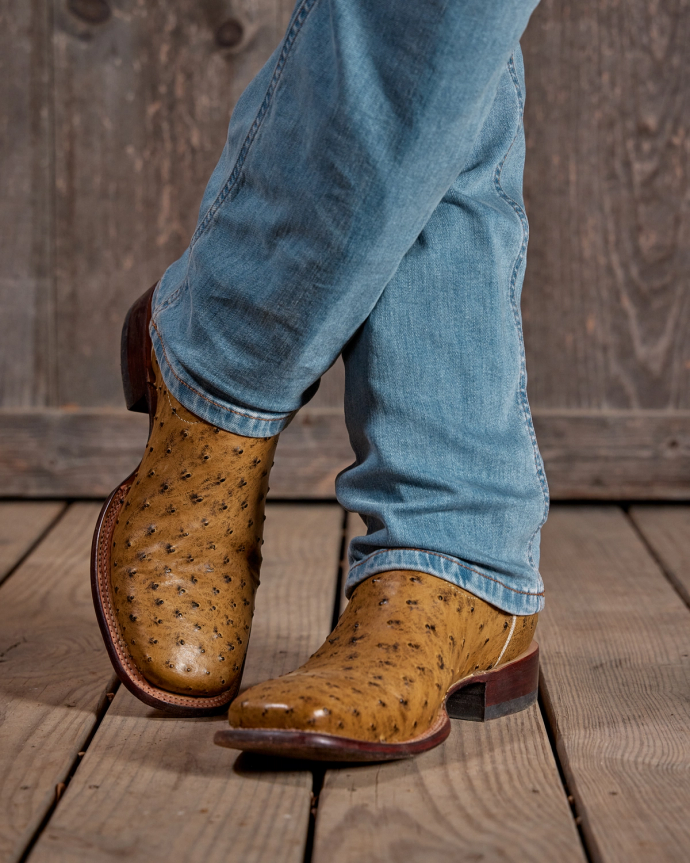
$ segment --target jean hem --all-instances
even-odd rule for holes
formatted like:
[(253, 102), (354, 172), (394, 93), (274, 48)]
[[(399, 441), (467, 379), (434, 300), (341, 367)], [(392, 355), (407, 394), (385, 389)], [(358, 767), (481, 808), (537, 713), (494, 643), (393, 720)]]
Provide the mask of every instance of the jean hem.
[(346, 594), (348, 598), (358, 584), (377, 573), (395, 570), (406, 570), (423, 572), (435, 576), (462, 588), (506, 612), (517, 615), (529, 615), (540, 612), (544, 606), (544, 596), (543, 585), (538, 585), (539, 590), (534, 592), (509, 587), (493, 576), (457, 558), (419, 549), (398, 548), (378, 550), (351, 566), (346, 584)]
[(286, 414), (273, 414), (237, 406), (229, 402), (212, 398), (199, 390), (180, 367), (175, 364), (166, 348), (156, 322), (151, 321), (150, 331), (153, 347), (165, 385), (175, 398), (188, 410), (203, 420), (221, 429), (244, 437), (261, 438), (269, 438), (280, 433), (294, 418), (296, 411)]

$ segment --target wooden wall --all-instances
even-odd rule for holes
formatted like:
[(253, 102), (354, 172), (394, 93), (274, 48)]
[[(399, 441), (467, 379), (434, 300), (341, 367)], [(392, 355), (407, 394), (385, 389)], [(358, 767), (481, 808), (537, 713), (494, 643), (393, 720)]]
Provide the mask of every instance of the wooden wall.
[[(119, 327), (127, 307), (184, 248), (193, 230), (204, 185), (223, 145), (232, 105), (280, 39), (293, 5), (289, 0), (3, 0), (0, 17), (0, 493), (12, 496), (98, 496), (106, 494), (136, 463), (145, 433), (145, 419), (123, 411), (118, 370)], [(528, 76), (526, 193), (532, 229), (524, 303), (531, 403), (554, 497), (677, 498), (690, 496), (690, 63), (690, 5), (688, 1), (542, 0), (523, 42)], [(342, 367), (339, 363), (325, 378), (320, 393), (282, 436), (271, 489), (277, 497), (332, 496), (334, 475), (352, 459), (342, 421)]]

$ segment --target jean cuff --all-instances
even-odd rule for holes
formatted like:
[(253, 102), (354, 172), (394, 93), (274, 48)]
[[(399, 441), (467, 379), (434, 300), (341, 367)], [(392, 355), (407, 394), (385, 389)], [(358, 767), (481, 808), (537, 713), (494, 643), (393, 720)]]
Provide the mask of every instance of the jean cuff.
[(188, 410), (203, 420), (221, 429), (244, 437), (263, 438), (271, 437), (282, 431), (291, 422), (297, 411), (286, 414), (273, 414), (238, 406), (217, 397), (212, 397), (200, 391), (166, 348), (156, 324), (153, 320), (149, 329), (154, 350), (165, 385), (177, 400)]
[(380, 572), (399, 570), (418, 571), (433, 575), (462, 588), (474, 595), (508, 613), (516, 615), (530, 615), (541, 611), (544, 606), (544, 592), (540, 582), (540, 592), (529, 592), (507, 586), (494, 576), (484, 572), (478, 567), (468, 564), (457, 558), (417, 549), (380, 549), (351, 565), (346, 584), (346, 594), (349, 598), (355, 587), (364, 580)]

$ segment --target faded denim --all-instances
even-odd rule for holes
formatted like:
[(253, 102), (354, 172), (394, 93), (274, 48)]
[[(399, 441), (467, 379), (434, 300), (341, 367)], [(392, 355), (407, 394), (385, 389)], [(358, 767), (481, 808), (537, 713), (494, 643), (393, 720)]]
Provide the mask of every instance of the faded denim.
[(522, 200), (524, 79), (518, 42), (537, 0), (452, 2), (416, 0), (304, 0), (298, 4), (282, 44), (243, 94), (234, 111), (224, 151), (205, 191), (196, 232), (186, 253), (167, 270), (155, 294), (152, 336), (166, 385), (187, 408), (225, 430), (248, 436), (268, 436), (281, 431), (315, 392), (320, 378), (342, 351), (346, 368), (346, 419), (356, 461), (337, 478), (336, 493), (342, 505), (364, 516), (368, 534), (351, 542), (348, 590), (374, 573), (391, 569), (416, 569), (445, 578), (513, 614), (531, 614), (543, 607), (543, 587), (538, 568), (540, 530), (548, 510), (548, 491), (529, 411), (519, 302), (529, 233)]

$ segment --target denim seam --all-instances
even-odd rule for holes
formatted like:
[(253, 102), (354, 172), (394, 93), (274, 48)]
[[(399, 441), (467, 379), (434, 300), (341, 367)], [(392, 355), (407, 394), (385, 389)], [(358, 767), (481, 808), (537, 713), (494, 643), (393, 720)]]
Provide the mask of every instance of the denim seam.
[(524, 209), (513, 199), (508, 196), (501, 184), (502, 171), (516, 141), (523, 121), (524, 104), (513, 55), (507, 64), (514, 86), (519, 108), (518, 129), (504, 157), (495, 170), (494, 184), (499, 197), (507, 202), (518, 216), (522, 227), (523, 240), (514, 265), (510, 283), (510, 297), (519, 344), (521, 367), (520, 371), (519, 400), (522, 408), (526, 426), (532, 445), (536, 473), (544, 500), (544, 512), (541, 520), (529, 539), (527, 550), (529, 564), (536, 573), (537, 569), (533, 556), (533, 545), (538, 532), (545, 523), (548, 515), (549, 498), (543, 466), (540, 457), (527, 397), (526, 386), (526, 364), (523, 334), (515, 291), (518, 276), (526, 251), (528, 239), (528, 227)]
[(166, 363), (171, 372), (177, 381), (188, 389), (193, 393), (218, 409), (238, 415), (252, 420), (268, 422), (279, 422), (290, 417), (292, 412), (282, 414), (269, 418), (256, 416), (233, 409), (220, 404), (214, 401), (190, 385), (177, 374), (172, 366), (168, 357), (164, 341), (155, 321), (152, 320), (152, 324), (158, 336)]
[(288, 57), (296, 39), (317, 0), (303, 0), (301, 7), (294, 17), (293, 22), (284, 39), (283, 46), (263, 101), (246, 137), (231, 173), (225, 184), (199, 224), (190, 243), (190, 251), (204, 232), (236, 183), (248, 154), (265, 117), (282, 74)]
[(521, 591), (504, 584), (499, 580), (485, 574), (463, 563), (457, 559), (443, 554), (424, 549), (402, 547), (404, 548), (392, 548), (380, 549), (367, 556), (367, 557), (350, 567), (350, 572), (352, 572), (358, 567), (366, 563), (374, 557), (381, 554), (385, 554), (398, 551), (409, 551), (434, 556), (450, 562), (465, 569), (514, 593), (529, 596), (544, 596), (544, 591), (536, 593), (525, 591)]

